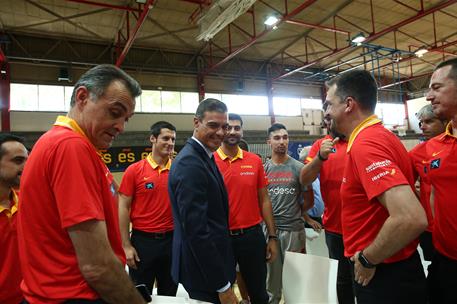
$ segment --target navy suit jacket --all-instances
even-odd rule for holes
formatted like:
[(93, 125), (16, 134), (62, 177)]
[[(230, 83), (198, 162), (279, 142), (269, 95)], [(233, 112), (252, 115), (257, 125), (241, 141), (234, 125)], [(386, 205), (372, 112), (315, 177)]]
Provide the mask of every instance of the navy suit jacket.
[(229, 282), (233, 283), (235, 279), (235, 264), (230, 240), (228, 224), (228, 198), (222, 176), (216, 166), (211, 164), (212, 161), (201, 145), (192, 139), (188, 139), (186, 144), (173, 162), (169, 174), (168, 188), (173, 211), (174, 225), (174, 230), (172, 256), (172, 276), (175, 281), (181, 283), (187, 290), (213, 293), (225, 286)]

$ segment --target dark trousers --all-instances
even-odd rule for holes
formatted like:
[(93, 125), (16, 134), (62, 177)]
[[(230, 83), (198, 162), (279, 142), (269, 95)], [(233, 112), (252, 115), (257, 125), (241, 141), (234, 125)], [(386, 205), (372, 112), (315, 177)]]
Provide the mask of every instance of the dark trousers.
[(425, 261), (432, 261), (433, 256), (435, 251), (432, 240), (432, 233), (428, 231), (424, 231), (419, 237), (420, 245), (422, 249)]
[[(354, 281), (354, 289), (357, 299), (357, 304), (423, 304), (427, 303), (426, 294), (426, 284), (424, 270), (417, 250), (412, 256), (399, 262), (384, 264), (384, 263), (377, 265), (374, 276), (367, 286), (363, 286)], [(350, 271), (354, 272), (353, 263)]]
[(266, 290), (266, 277), (267, 273), (266, 258), (266, 241), (260, 225), (257, 225), (256, 227), (241, 234), (231, 236), (231, 241), (235, 259), (239, 266), (241, 274), (245, 282), (251, 303), (254, 304), (267, 304), (269, 297)]
[(457, 303), (457, 261), (449, 258), (435, 251), (435, 254), (432, 260), (432, 262), (428, 269), (428, 274), (427, 281), (429, 290), (430, 304), (453, 304)]
[(325, 236), (326, 242), (328, 249), (330, 258), (335, 259), (339, 261), (338, 265), (337, 278), (337, 290), (338, 302), (341, 304), (355, 304), (352, 280), (351, 269), (351, 265), (349, 260), (344, 255), (344, 248), (342, 235), (326, 231), (325, 232)]
[(172, 239), (173, 233), (165, 233), (162, 237), (135, 230), (132, 233), (131, 241), (132, 245), (136, 250), (140, 259), (140, 262), (136, 262), (137, 266), (137, 269), (129, 268), (129, 274), (135, 284), (145, 284), (151, 293), (154, 285), (154, 281), (157, 281), (157, 294), (167, 296), (176, 296), (177, 284), (172, 280), (171, 273)]

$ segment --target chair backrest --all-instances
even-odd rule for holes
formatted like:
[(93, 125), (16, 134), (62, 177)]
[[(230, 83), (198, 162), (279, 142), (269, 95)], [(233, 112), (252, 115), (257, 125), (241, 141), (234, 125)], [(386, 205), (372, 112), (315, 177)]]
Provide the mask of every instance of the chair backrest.
[(283, 291), (285, 303), (290, 304), (321, 304), (337, 304), (336, 282), (337, 276), (338, 260), (306, 254), (291, 252), (286, 252), (283, 268)]

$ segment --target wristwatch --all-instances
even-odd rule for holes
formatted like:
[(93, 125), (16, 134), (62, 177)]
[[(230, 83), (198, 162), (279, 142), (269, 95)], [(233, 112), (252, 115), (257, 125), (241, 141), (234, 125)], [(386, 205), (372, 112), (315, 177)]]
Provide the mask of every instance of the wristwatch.
[(274, 235), (268, 235), (268, 240), (274, 239), (272, 240), (278, 240), (278, 236)]
[(359, 254), (358, 259), (360, 263), (361, 263), (363, 267), (371, 269), (371, 268), (375, 268), (377, 266), (368, 261), (368, 260), (364, 255), (362, 250)]

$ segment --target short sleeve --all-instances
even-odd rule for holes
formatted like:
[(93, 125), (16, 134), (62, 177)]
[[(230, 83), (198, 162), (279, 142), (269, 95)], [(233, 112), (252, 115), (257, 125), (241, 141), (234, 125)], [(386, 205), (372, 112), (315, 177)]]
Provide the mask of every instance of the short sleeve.
[(266, 176), (264, 168), (261, 160), (260, 157), (256, 157), (256, 166), (258, 171), (257, 174), (257, 188), (260, 189), (261, 189), (265, 187), (268, 185), (268, 180)]
[(79, 139), (73, 139), (62, 142), (55, 151), (49, 166), (52, 191), (54, 194), (63, 230), (64, 229), (82, 222), (94, 219), (99, 220), (104, 220), (102, 187), (109, 187), (108, 182), (102, 183), (105, 176), (101, 170), (101, 165), (95, 150), (87, 143)]
[(135, 168), (135, 164), (131, 164), (126, 170), (123, 175), (122, 179), (118, 192), (130, 197), (134, 196), (135, 190)]
[(309, 152), (307, 157), (305, 158), (304, 163), (306, 164), (312, 161), (316, 156), (320, 148), (322, 140), (318, 140), (314, 142)]
[(358, 176), (369, 200), (371, 200), (393, 187), (400, 185), (409, 184), (408, 181), (396, 163), (392, 154), (385, 145), (370, 140), (357, 143), (358, 144), (352, 146), (351, 152), (351, 160)]

